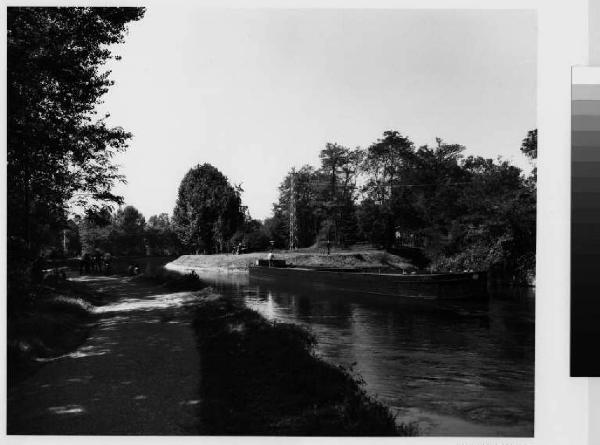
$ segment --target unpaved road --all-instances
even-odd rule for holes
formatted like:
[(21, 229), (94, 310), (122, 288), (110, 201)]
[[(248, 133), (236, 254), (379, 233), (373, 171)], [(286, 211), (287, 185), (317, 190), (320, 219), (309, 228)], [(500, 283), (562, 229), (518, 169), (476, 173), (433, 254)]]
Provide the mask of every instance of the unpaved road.
[(140, 284), (127, 277), (79, 277), (73, 279), (87, 282), (90, 287), (110, 295), (112, 303), (98, 308), (100, 319), (92, 329), (88, 341), (71, 354), (49, 361), (37, 372), (8, 392), (8, 434), (20, 434), (190, 435), (200, 433), (198, 422), (200, 362), (191, 325), (191, 311), (189, 306), (202, 299), (202, 292), (187, 292), (169, 293), (160, 287)]

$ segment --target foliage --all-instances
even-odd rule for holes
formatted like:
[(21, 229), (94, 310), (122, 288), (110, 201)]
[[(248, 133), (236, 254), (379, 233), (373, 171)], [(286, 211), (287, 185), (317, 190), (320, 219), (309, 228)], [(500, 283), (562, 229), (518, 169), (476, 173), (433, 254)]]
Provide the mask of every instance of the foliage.
[(537, 159), (537, 128), (528, 132), (527, 137), (523, 139), (522, 144), (520, 149), (523, 154), (532, 162), (534, 166), (532, 171), (530, 180), (534, 183), (534, 187), (537, 179), (537, 167), (535, 166), (535, 162)]
[(288, 228), (286, 223), (283, 219), (281, 214), (279, 215), (274, 215), (270, 218), (265, 219), (263, 223), (263, 230), (269, 241), (273, 241), (275, 247), (280, 248), (287, 248), (289, 239), (288, 232)]
[[(294, 195), (296, 210), (297, 244), (301, 247), (313, 244), (325, 217), (319, 204), (322, 199), (323, 188), (321, 184), (326, 181), (326, 176), (309, 165), (305, 165), (298, 170), (290, 171), (284, 179), (279, 188), (279, 200), (274, 206), (274, 217), (278, 219), (287, 234), (289, 234), (290, 216), (290, 196), (292, 196), (292, 180), (294, 185)], [(289, 235), (286, 234), (284, 246), (289, 248)]]
[(181, 249), (177, 236), (174, 230), (173, 224), (171, 219), (167, 213), (162, 213), (158, 215), (153, 215), (149, 218), (145, 228), (145, 237), (147, 249), (151, 255), (172, 255), (178, 253)]
[(336, 245), (350, 245), (356, 240), (357, 224), (355, 209), (356, 194), (357, 190), (356, 181), (363, 158), (363, 152), (359, 149), (352, 150), (337, 144), (328, 143), (320, 153), (321, 167), (320, 171), (330, 179), (322, 192), (321, 206), (325, 219), (321, 225), (320, 239), (329, 241)]
[(114, 251), (110, 253), (116, 253), (120, 255), (133, 256), (146, 254), (145, 241), (145, 218), (134, 206), (128, 206), (118, 209), (112, 220), (110, 235), (110, 242), (111, 246), (118, 247), (118, 252)]
[(106, 209), (100, 212), (82, 219), (78, 226), (81, 243), (81, 251), (76, 254), (84, 253), (107, 252), (118, 256), (171, 255), (177, 253), (180, 248), (177, 238), (173, 230), (171, 222), (167, 214), (154, 215), (149, 218), (147, 224), (143, 215), (133, 206), (126, 206), (112, 213)]
[(184, 177), (179, 187), (177, 203), (173, 213), (173, 221), (176, 233), (186, 251), (199, 253), (204, 252), (210, 253), (223, 252), (228, 250), (227, 242), (243, 223), (244, 219), (244, 212), (241, 206), (240, 189), (230, 185), (226, 177), (218, 170), (210, 164), (203, 164), (192, 168)]
[(67, 224), (67, 209), (70, 202), (93, 211), (105, 203), (118, 203), (122, 200), (111, 193), (111, 187), (122, 178), (111, 161), (114, 154), (125, 149), (131, 135), (122, 129), (109, 127), (104, 117), (97, 118), (95, 108), (112, 83), (102, 65), (113, 57), (110, 46), (124, 41), (128, 23), (140, 19), (144, 13), (144, 8), (55, 8), (9, 7), (7, 11), (7, 227), (9, 254), (9, 267), (13, 272), (26, 270), (35, 258)]
[[(416, 148), (409, 138), (396, 131), (385, 131), (383, 136), (365, 150), (351, 150), (337, 144), (328, 144), (320, 153), (321, 167), (316, 169), (308, 165), (288, 173), (280, 187), (278, 201), (274, 206), (274, 214), (268, 223), (270, 237), (283, 247), (289, 238), (291, 183), (293, 177), (299, 247), (309, 246), (326, 238), (341, 246), (359, 240), (389, 249), (401, 247), (404, 239), (411, 239), (412, 248), (421, 247), (431, 262), (431, 267), (438, 270), (497, 269), (521, 281), (533, 273), (535, 264), (536, 170), (527, 178), (520, 169), (506, 161), (462, 155), (466, 147), (458, 144), (449, 144), (438, 138), (434, 146), (425, 145)], [(523, 142), (520, 150), (533, 161), (537, 158), (537, 130), (531, 130)], [(357, 183), (363, 184), (359, 191)]]
[(270, 241), (271, 239), (264, 226), (259, 220), (247, 219), (242, 226), (232, 237), (230, 241), (231, 246), (235, 249), (237, 246), (241, 245), (244, 253), (250, 252), (263, 251), (267, 250), (270, 246)]

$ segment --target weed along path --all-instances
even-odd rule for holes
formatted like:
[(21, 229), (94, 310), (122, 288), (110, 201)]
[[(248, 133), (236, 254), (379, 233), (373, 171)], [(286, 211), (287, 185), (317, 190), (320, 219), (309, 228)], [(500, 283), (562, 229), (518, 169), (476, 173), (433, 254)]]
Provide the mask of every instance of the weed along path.
[(105, 304), (95, 307), (97, 319), (86, 342), (70, 354), (51, 359), (35, 373), (8, 390), (8, 434), (103, 434), (126, 435), (134, 434), (167, 435), (198, 434), (200, 361), (195, 337), (191, 325), (192, 312), (189, 307), (202, 298), (202, 292), (170, 292), (159, 286), (143, 283), (127, 277), (83, 277), (72, 279), (106, 296)]

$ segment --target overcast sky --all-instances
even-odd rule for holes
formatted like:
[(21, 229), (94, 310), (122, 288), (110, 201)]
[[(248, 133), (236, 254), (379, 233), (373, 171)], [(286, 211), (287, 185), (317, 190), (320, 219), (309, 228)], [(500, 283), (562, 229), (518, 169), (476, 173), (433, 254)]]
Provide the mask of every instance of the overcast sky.
[(124, 59), (111, 65), (115, 84), (105, 97), (104, 107), (112, 114), (109, 122), (135, 134), (129, 149), (116, 159), (129, 183), (116, 189), (146, 216), (163, 212), (172, 213), (181, 179), (192, 166), (208, 162), (220, 169), (232, 183), (243, 185), (243, 199), (255, 219), (269, 217), (282, 178), (291, 167), (306, 164), (318, 165), (318, 153), (328, 141), (352, 147), (367, 147), (389, 129), (398, 130), (418, 145), (433, 144), (435, 137), (467, 146), (467, 153), (508, 159), (522, 167), (529, 165), (519, 151), (521, 141), (536, 124), (536, 17), (534, 11), (352, 10), (213, 10), (163, 6), (149, 7), (143, 20), (131, 25), (126, 42), (115, 49)]

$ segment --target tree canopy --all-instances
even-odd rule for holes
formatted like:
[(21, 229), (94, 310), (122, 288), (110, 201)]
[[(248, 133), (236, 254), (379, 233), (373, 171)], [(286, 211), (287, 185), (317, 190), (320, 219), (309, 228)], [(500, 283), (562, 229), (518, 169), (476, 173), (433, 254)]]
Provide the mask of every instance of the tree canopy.
[(112, 55), (112, 45), (123, 42), (130, 22), (141, 19), (145, 8), (35, 7), (8, 7), (7, 12), (7, 148), (7, 203), (9, 256), (12, 262), (29, 260), (39, 252), (57, 230), (65, 227), (67, 210), (71, 203), (96, 212), (106, 203), (121, 203), (123, 199), (111, 193), (112, 185), (123, 179), (112, 162), (114, 154), (125, 149), (131, 134), (118, 127), (109, 127), (106, 122), (107, 116), (97, 116), (96, 107), (113, 82), (102, 68), (107, 60), (119, 57)]
[[(522, 276), (532, 272), (535, 264), (536, 179), (534, 170), (530, 176), (523, 175), (522, 170), (506, 161), (464, 155), (465, 147), (459, 144), (448, 144), (438, 137), (433, 146), (424, 145), (417, 148), (409, 138), (397, 131), (385, 131), (382, 137), (365, 149), (351, 149), (329, 142), (320, 153), (320, 169), (307, 165), (288, 173), (281, 184), (278, 202), (274, 204), (273, 217), (264, 222), (266, 231), (278, 247), (287, 247), (289, 238), (290, 199), (294, 199), (298, 243), (300, 247), (307, 247), (326, 239), (337, 245), (343, 246), (359, 240), (390, 249), (407, 244), (424, 249), (433, 267), (439, 270), (453, 270), (498, 268)], [(537, 157), (537, 130), (531, 130), (523, 141), (521, 151), (532, 161)]]
[(227, 179), (220, 171), (210, 164), (198, 165), (187, 172), (179, 186), (177, 202), (173, 214), (173, 221), (176, 233), (184, 248), (191, 252), (203, 252), (212, 253), (225, 251), (229, 240), (242, 225), (245, 218), (241, 203), (241, 188), (232, 186)]

